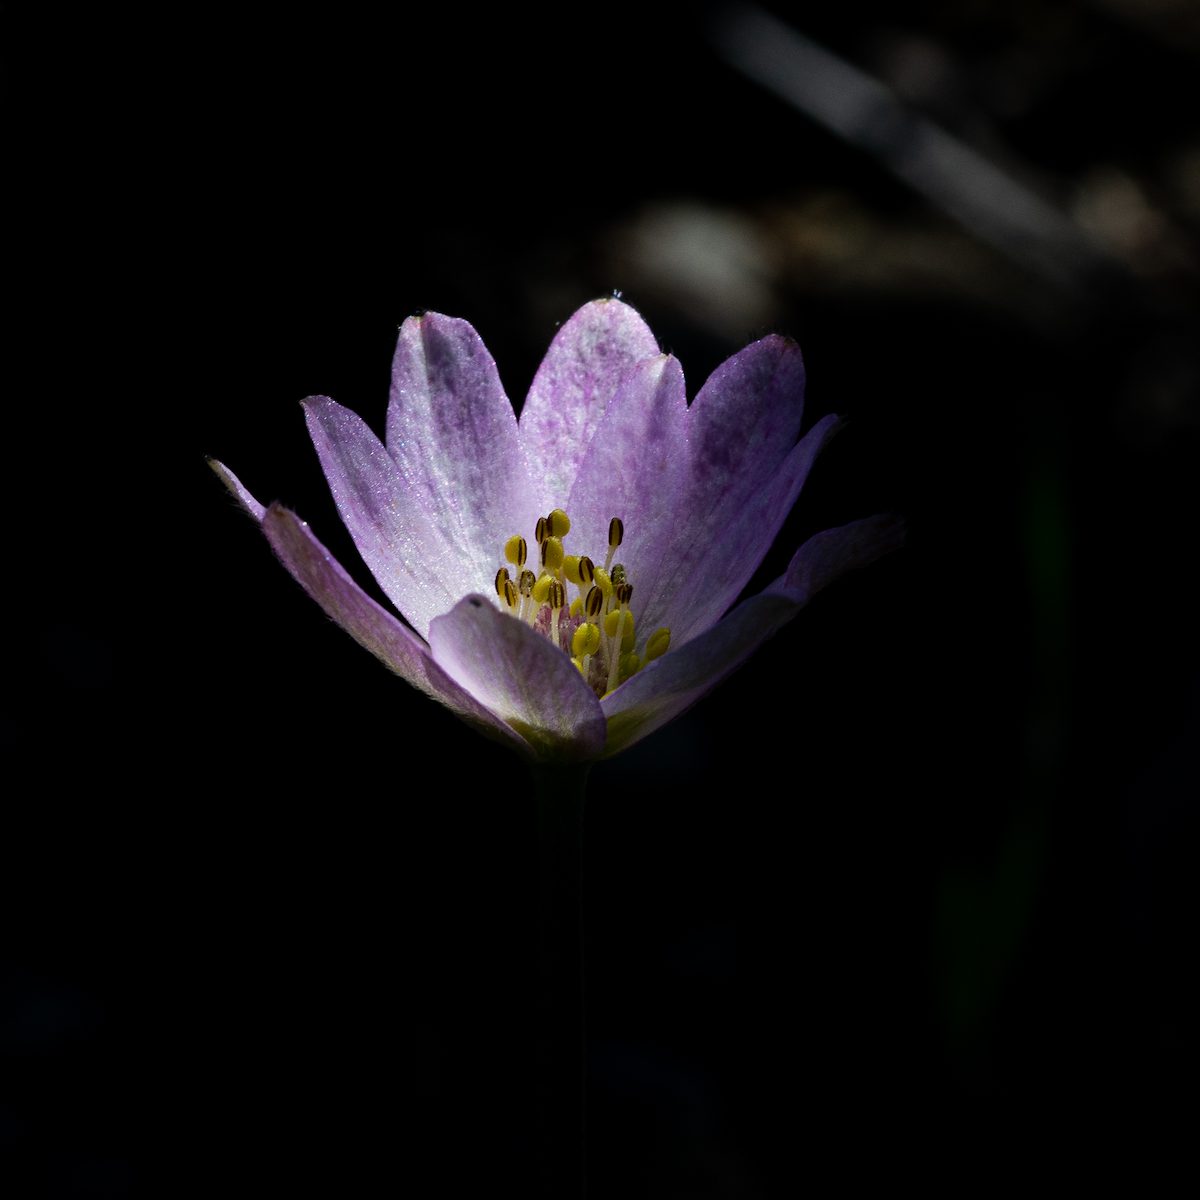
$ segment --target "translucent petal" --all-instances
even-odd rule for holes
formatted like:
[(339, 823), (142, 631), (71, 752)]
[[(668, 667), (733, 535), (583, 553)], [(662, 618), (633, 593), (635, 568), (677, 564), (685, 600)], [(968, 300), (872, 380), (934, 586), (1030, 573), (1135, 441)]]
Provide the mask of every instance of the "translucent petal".
[(439, 528), (470, 568), (468, 582), (453, 598), (487, 587), (500, 560), (504, 540), (514, 532), (529, 535), (542, 507), (528, 474), (514, 410), (503, 389), (493, 359), (469, 322), (432, 313), (404, 321), (395, 351), (387, 425), (387, 446), (407, 487), (419, 496), (426, 510), (437, 515)]
[(815, 535), (798, 550), (785, 573), (763, 592), (743, 602), (710, 630), (648, 664), (601, 702), (608, 721), (607, 756), (626, 748), (684, 712), (713, 688), (789, 620), (821, 589), (846, 570), (864, 566), (902, 544), (903, 526), (896, 518), (880, 515)]
[(519, 619), (501, 612), (487, 597), (476, 595), (465, 597), (449, 612), (431, 622), (430, 643), (434, 659), (451, 678), (493, 712), (510, 724), (534, 749), (539, 759), (581, 761), (598, 758), (605, 744), (605, 721), (597, 698), (564, 652)]
[(531, 470), (541, 482), (548, 507), (563, 503), (570, 493), (580, 465), (598, 424), (627, 371), (638, 362), (659, 355), (657, 341), (638, 313), (618, 299), (601, 299), (584, 305), (560, 328), (539, 368), (520, 417), (520, 432)]
[(362, 418), (325, 397), (314, 397), (304, 401), (309, 430), (339, 512), (368, 568), (403, 616), (424, 637), (431, 620), (467, 592), (481, 586), (474, 574), (472, 562), (447, 538), (439, 523), (433, 520), (416, 490), (406, 483), (394, 461)]

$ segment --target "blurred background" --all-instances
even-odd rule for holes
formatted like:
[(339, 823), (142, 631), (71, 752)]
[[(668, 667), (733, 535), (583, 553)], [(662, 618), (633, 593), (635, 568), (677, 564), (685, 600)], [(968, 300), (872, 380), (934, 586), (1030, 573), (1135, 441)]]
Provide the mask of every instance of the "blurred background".
[(1199, 450), (1200, 10), (1187, 0), (845, 2), (839, 4), (493, 9), (486, 14), (189, 6), (166, 15), (105, 10), (62, 26), (6, 16), (13, 172), (13, 431), (10, 575), (0, 1012), (0, 1173), (13, 1197), (167, 1195), (391, 1188), (435, 1196), (524, 1185), (532, 1170), (529, 1062), (536, 853), (521, 766), (392, 677), (318, 613), (204, 465), (219, 456), (263, 499), (280, 498), (373, 590), (329, 499), (296, 402), (326, 392), (381, 429), (396, 326), (422, 308), (468, 318), (482, 334), (517, 405), (558, 325), (586, 300), (618, 290), (683, 363), (691, 395), (726, 356), (772, 330), (798, 339), (808, 362), (808, 423), (834, 411), (850, 422), (820, 461), (755, 586), (774, 577), (807, 535), (879, 511), (906, 517), (906, 550), (838, 583), (693, 712), (592, 774), (587, 836), (591, 1187), (596, 1198), (776, 1197), (834, 1173), (845, 1189), (907, 1180), (940, 1191), (990, 1188), (1030, 1174), (1079, 1182), (1162, 1169), (1195, 1133), (1187, 1105), (1197, 1070), (1194, 922), (1200, 666), (1194, 587)]

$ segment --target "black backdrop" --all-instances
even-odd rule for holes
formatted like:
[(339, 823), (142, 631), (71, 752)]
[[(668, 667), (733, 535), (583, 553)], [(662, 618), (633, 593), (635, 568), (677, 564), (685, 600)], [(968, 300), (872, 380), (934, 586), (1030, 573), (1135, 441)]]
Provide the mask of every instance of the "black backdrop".
[(849, 1187), (904, 1179), (974, 1189), (1047, 1161), (1067, 1178), (1162, 1162), (1187, 1129), (1183, 1092), (1196, 1071), (1195, 993), (1187, 988), (1199, 684), (1194, 613), (1198, 149), (1192, 89), (1199, 42), (1182, 6), (1145, 15), (1116, 3), (844, 5), (775, 9), (796, 29), (858, 66), (1087, 229), (1098, 260), (1064, 286), (988, 243), (897, 181), (879, 152), (851, 145), (728, 65), (706, 6), (663, 17), (617, 8), (570, 20), (558, 9), (387, 17), (270, 8), (107, 14), (33, 30), (11, 21), (14, 235), (8, 688), (0, 1012), (0, 1153), (15, 1196), (190, 1195), (225, 1190), (519, 1190), (532, 1171), (528, 1112), (534, 832), (521, 765), (383, 671), (308, 602), (204, 465), (206, 454), (226, 460), (261, 498), (288, 502), (365, 583), (307, 442), (297, 400), (326, 392), (381, 425), (395, 327), (420, 308), (467, 317), (483, 335), (517, 404), (558, 324), (584, 301), (619, 288), (683, 364), (691, 393), (727, 354), (772, 329), (798, 338), (809, 366), (808, 414), (851, 418), (819, 463), (760, 579), (812, 532), (882, 510), (905, 515), (908, 548), (824, 593), (732, 680), (668, 729), (592, 772), (587, 830), (591, 1185), (596, 1197), (777, 1196), (833, 1173)]

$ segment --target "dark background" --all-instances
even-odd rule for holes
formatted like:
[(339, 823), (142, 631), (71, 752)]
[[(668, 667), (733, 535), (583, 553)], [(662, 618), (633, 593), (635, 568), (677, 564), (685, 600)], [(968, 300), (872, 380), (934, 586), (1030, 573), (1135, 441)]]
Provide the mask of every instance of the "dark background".
[[(421, 308), (466, 317), (481, 332), (518, 404), (557, 325), (585, 300), (619, 289), (684, 366), (691, 394), (725, 356), (770, 330), (797, 337), (809, 364), (808, 421), (838, 411), (851, 423), (824, 454), (759, 580), (770, 579), (809, 534), (880, 510), (906, 517), (904, 552), (838, 583), (692, 713), (592, 773), (587, 828), (591, 1173), (595, 1197), (776, 1197), (832, 1174), (847, 1188), (906, 1181), (957, 1193), (1031, 1175), (1081, 1182), (1161, 1169), (1184, 1147), (1197, 1068), (1193, 919), (1200, 674), (1195, 613), (1200, 135), (1195, 119), (1200, 30), (1187, 3), (848, 3), (773, 9), (793, 28), (889, 88), (855, 136), (833, 131), (729, 61), (735, 8), (423, 15), (197, 7), (165, 17), (125, 10), (34, 28), (10, 16), (8, 95), (13, 128), (9, 553), (0, 983), (0, 1173), (14, 1197), (388, 1191), (443, 1195), (526, 1186), (533, 1156), (528, 1104), (535, 868), (532, 813), (522, 766), (392, 677), (319, 614), (206, 468), (206, 454), (226, 460), (260, 498), (290, 504), (365, 584), (307, 442), (297, 400), (326, 392), (381, 427), (395, 327)], [(1054, 214), (1038, 241), (989, 228), (980, 208), (953, 216), (922, 192), (917, 118), (935, 123)]]

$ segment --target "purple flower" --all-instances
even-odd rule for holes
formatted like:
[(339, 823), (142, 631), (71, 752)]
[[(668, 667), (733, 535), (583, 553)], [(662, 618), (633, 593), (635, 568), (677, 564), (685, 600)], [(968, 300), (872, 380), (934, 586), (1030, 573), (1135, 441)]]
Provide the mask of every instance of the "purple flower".
[(245, 509), (258, 520), (279, 558), (328, 615), (391, 669), (471, 724), (535, 760), (591, 761), (623, 750), (684, 711), (726, 676), (834, 577), (897, 547), (898, 521), (879, 516), (818, 534), (801, 547), (777, 581), (729, 611), (772, 543), (838, 418), (825, 417), (800, 439), (805, 374), (798, 346), (775, 335), (752, 344), (720, 365), (688, 406), (680, 363), (664, 353), (636, 311), (616, 299), (587, 303), (560, 329), (537, 373), (518, 423), (483, 341), (466, 321), (430, 313), (405, 321), (396, 347), (384, 445), (356, 414), (323, 396), (304, 401), (309, 430), (340, 513), (361, 555), (403, 621), (368, 597), (295, 514), (276, 503), (264, 508), (221, 463), (212, 464)]

